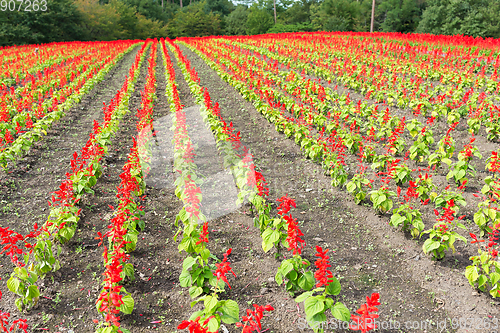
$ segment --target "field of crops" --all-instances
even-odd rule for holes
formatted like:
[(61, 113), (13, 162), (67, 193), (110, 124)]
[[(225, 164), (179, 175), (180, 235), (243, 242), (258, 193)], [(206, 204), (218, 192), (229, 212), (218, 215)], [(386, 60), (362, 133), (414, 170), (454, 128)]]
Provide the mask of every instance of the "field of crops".
[(500, 40), (453, 36), (318, 32), (234, 37), (215, 37), (103, 42), (74, 42), (1, 48), (0, 95), (0, 332), (303, 332), (379, 331), (384, 332), (494, 332), (500, 324), (500, 265), (499, 260), (500, 198)]

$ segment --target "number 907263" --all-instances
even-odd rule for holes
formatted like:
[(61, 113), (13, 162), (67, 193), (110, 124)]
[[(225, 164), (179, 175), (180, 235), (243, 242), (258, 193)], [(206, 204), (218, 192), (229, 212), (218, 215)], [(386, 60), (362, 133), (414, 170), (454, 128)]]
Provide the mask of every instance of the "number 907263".
[(43, 11), (47, 11), (47, 0), (0, 0), (0, 7), (1, 11), (23, 11), (28, 12), (35, 11), (33, 12)]

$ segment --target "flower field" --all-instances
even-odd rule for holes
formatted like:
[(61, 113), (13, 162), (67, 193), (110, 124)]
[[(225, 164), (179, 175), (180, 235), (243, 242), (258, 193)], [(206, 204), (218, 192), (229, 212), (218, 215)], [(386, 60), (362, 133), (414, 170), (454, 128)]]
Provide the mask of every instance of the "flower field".
[(494, 332), (499, 326), (500, 270), (499, 260), (500, 199), (500, 44), (499, 40), (452, 36), (318, 32), (304, 33), (103, 42), (74, 42), (1, 48), (0, 99), (0, 332), (350, 332)]

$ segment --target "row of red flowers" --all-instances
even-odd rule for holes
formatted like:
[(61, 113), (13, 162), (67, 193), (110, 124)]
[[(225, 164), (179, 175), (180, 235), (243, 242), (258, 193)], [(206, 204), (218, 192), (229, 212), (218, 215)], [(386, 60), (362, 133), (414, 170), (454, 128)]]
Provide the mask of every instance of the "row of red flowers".
[(114, 216), (111, 220), (106, 233), (98, 235), (102, 244), (105, 239), (109, 239), (109, 246), (105, 245), (103, 254), (105, 270), (102, 290), (96, 303), (98, 311), (104, 315), (106, 324), (99, 328), (96, 332), (109, 332), (109, 328), (114, 332), (125, 333), (129, 331), (120, 327), (120, 311), (126, 314), (132, 313), (134, 306), (133, 298), (126, 290), (123, 285), (124, 279), (134, 279), (133, 265), (126, 263), (130, 257), (129, 253), (135, 249), (138, 235), (137, 226), (144, 229), (144, 222), (139, 218), (142, 214), (142, 208), (136, 201), (145, 193), (145, 173), (143, 169), (144, 163), (141, 163), (140, 150), (145, 148), (139, 146), (138, 142), (146, 143), (149, 138), (144, 137), (151, 133), (153, 102), (156, 91), (156, 75), (155, 71), (156, 63), (157, 46), (158, 42), (154, 39), (151, 50), (145, 86), (142, 95), (141, 107), (137, 112), (137, 140), (133, 136), (133, 144), (120, 177), (121, 181), (117, 189), (118, 205), (115, 209), (111, 206), (114, 211)]
[[(61, 249), (60, 243), (64, 243), (73, 237), (81, 210), (77, 205), (84, 194), (93, 192), (91, 188), (95, 185), (101, 174), (100, 162), (106, 151), (112, 137), (118, 128), (119, 121), (128, 110), (128, 100), (134, 88), (134, 83), (138, 76), (146, 47), (150, 43), (145, 43), (138, 53), (124, 84), (110, 103), (103, 108), (104, 114), (104, 121), (100, 125), (96, 120), (88, 141), (79, 154), (75, 152), (71, 161), (71, 172), (66, 174), (66, 178), (49, 201), (50, 211), (48, 219), (40, 229), (35, 223), (34, 231), (25, 236), (5, 229), (2, 234), (2, 244), (16, 267), (7, 284), (10, 290), (21, 297), (16, 302), (18, 309), (29, 309), (36, 304), (40, 295), (37, 284), (39, 277), (43, 278), (48, 272), (58, 270), (60, 266), (59, 256)], [(18, 241), (23, 241), (25, 249), (17, 247)]]
[(13, 87), (1, 94), (0, 109), (0, 150), (4, 150), (6, 145), (12, 142), (16, 136), (32, 128), (34, 123), (66, 100), (66, 98), (76, 92), (103, 67), (114, 60), (118, 54), (123, 54), (135, 41), (126, 41), (119, 43), (96, 44), (94, 48), (84, 50), (81, 46), (73, 50), (66, 60), (52, 67), (44, 69), (44, 75), (40, 74), (36, 77), (32, 77), (28, 83), (15, 89)]

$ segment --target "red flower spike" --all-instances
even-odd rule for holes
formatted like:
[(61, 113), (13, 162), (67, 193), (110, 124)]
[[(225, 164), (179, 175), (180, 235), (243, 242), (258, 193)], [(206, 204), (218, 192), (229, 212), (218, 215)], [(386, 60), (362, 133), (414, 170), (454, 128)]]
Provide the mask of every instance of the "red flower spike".
[(265, 311), (269, 312), (275, 310), (271, 305), (261, 306), (254, 304), (253, 306), (255, 310), (253, 311), (247, 308), (247, 315), (242, 317), (242, 323), (239, 322), (235, 324), (238, 327), (243, 327), (242, 333), (261, 332), (262, 327), (261, 324), (261, 320)]
[[(185, 320), (180, 323), (177, 328), (182, 330), (187, 328), (188, 329), (190, 333), (206, 333), (208, 332), (208, 328), (204, 328), (199, 322), (201, 318), (200, 316), (193, 321), (192, 320), (188, 321)], [(205, 325), (207, 324), (205, 322), (209, 323), (206, 321), (202, 324)], [(207, 319), (208, 321), (212, 318), (211, 317)]]
[(289, 212), (291, 208), (290, 209), (291, 206), (295, 208), (296, 208), (296, 204), (294, 199), (289, 198), (287, 194), (276, 200), (281, 203), (280, 204), (277, 208), (279, 216), (283, 216)]
[(327, 269), (331, 266), (329, 262), (329, 256), (326, 255), (329, 249), (324, 250), (320, 246), (316, 246), (317, 255), (314, 255), (320, 258), (316, 260), (315, 265), (318, 269), (314, 275), (317, 281), (316, 288), (318, 288), (322, 286), (326, 286), (333, 281), (333, 276), (332, 272)]
[(217, 263), (215, 264), (217, 268), (215, 274), (217, 278), (218, 281), (222, 279), (229, 287), (231, 290), (231, 287), (227, 279), (226, 274), (230, 272), (236, 277), (236, 275), (230, 266), (230, 265), (227, 261), (227, 259), (230, 254), (232, 250), (231, 248), (224, 254), (224, 258), (221, 263)]
[(195, 245), (198, 245), (202, 243), (207, 243), (208, 245), (208, 222), (205, 222), (202, 229), (201, 234), (200, 232), (200, 237), (199, 241), (197, 241)]
[(380, 316), (374, 312), (378, 312), (378, 308), (374, 307), (377, 305), (380, 305), (378, 293), (373, 293), (370, 297), (366, 297), (367, 302), (360, 307), (360, 308), (355, 312), (362, 316), (359, 316), (352, 314), (350, 319), (355, 323), (349, 325), (349, 329), (360, 331), (364, 333), (377, 328), (377, 326), (373, 321)]

